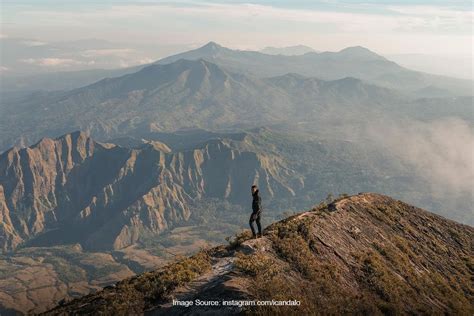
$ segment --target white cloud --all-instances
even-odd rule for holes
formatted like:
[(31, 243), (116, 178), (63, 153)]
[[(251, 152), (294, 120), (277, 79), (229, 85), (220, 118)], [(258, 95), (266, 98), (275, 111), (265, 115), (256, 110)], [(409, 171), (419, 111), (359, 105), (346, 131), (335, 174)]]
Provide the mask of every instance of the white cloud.
[(368, 127), (369, 134), (374, 141), (385, 147), (395, 155), (416, 167), (422, 175), (428, 179), (433, 186), (444, 188), (440, 191), (452, 190), (456, 192), (467, 193), (473, 192), (474, 178), (474, 132), (470, 124), (460, 119), (454, 118), (447, 118), (429, 123), (415, 121), (401, 122), (387, 121), (376, 123)]
[(47, 44), (48, 43), (40, 41), (32, 40), (25, 40), (27, 41), (23, 41), (22, 44), (24, 44), (26, 46), (30, 47), (43, 46)]
[(137, 64), (139, 65), (151, 63), (157, 60), (150, 58), (143, 58), (138, 60), (133, 64)]
[(86, 50), (80, 53), (81, 57), (89, 59), (91, 58), (100, 61), (106, 58), (115, 64), (119, 67), (123, 68), (128, 67), (135, 65), (146, 64), (155, 61), (154, 59), (146, 57), (135, 49), (125, 48), (118, 48), (114, 49), (102, 49)]
[(470, 33), (472, 32), (471, 26), (474, 16), (474, 12), (470, 11), (463, 11), (440, 7), (432, 6), (392, 6), (388, 8), (394, 12), (401, 14), (404, 17), (410, 17), (409, 24), (400, 25), (400, 30), (408, 29), (416, 30), (419, 28), (434, 30), (455, 31)]
[(87, 58), (94, 57), (106, 57), (110, 56), (117, 57), (127, 57), (131, 55), (136, 53), (136, 49), (124, 48), (119, 48), (117, 49), (100, 49), (86, 50), (81, 53), (82, 56)]
[(406, 15), (417, 16), (425, 16), (433, 18), (439, 16), (444, 17), (461, 18), (465, 19), (466, 18), (473, 18), (473, 12), (469, 11), (455, 10), (450, 8), (428, 5), (408, 5), (406, 6), (388, 6), (388, 9), (392, 11)]
[(80, 65), (93, 65), (95, 61), (87, 61), (87, 62), (75, 60), (76, 59), (62, 58), (29, 58), (27, 59), (22, 59), (21, 61), (28, 64), (36, 65), (44, 67), (64, 67)]

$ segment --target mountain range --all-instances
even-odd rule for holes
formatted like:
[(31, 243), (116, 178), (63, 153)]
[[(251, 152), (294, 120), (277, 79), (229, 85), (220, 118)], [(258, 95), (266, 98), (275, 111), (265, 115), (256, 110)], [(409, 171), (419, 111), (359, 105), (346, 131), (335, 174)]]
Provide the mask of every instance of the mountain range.
[(206, 45), (198, 49), (161, 59), (157, 63), (165, 64), (182, 59), (203, 59), (217, 64), (229, 70), (237, 72), (244, 72), (259, 77), (268, 77), (279, 76), (289, 73), (297, 73), (305, 76), (318, 78), (324, 80), (335, 80), (347, 77), (352, 77), (364, 80), (374, 84), (412, 93), (429, 86), (434, 86), (440, 88), (445, 88), (455, 95), (472, 95), (472, 82), (468, 80), (456, 79), (446, 77), (431, 75), (406, 69), (366, 48), (359, 46), (346, 48), (338, 52), (312, 52), (298, 56), (269, 55), (251, 51), (237, 51), (223, 47), (211, 41)]
[[(377, 116), (386, 114), (393, 118), (411, 116), (418, 111), (417, 104), (421, 100), (415, 100), (395, 90), (374, 85), (355, 78), (346, 78), (328, 81), (291, 74), (263, 79), (229, 71), (204, 59), (195, 60), (180, 59), (171, 63), (150, 65), (134, 73), (115, 78), (107, 78), (88, 86), (65, 92), (40, 92), (13, 100), (6, 99), (0, 106), (0, 151), (15, 145), (27, 145), (36, 142), (42, 137), (55, 137), (77, 130), (85, 131), (101, 141), (126, 135), (137, 136), (153, 131), (174, 131), (181, 128), (195, 128), (214, 129), (248, 127), (277, 124), (289, 124), (301, 122), (312, 122), (314, 126), (327, 126), (333, 120), (359, 122), (363, 123), (369, 114)], [(472, 97), (444, 100), (452, 105), (442, 109), (444, 117), (454, 113), (472, 121), (472, 116), (462, 111), (472, 103)], [(430, 104), (428, 99), (423, 99), (423, 104)]]
[[(197, 49), (177, 54), (158, 60), (154, 64), (168, 64), (182, 59), (193, 60), (203, 59), (209, 62), (217, 64), (229, 71), (247, 74), (261, 78), (285, 75), (289, 73), (295, 73), (324, 80), (335, 80), (347, 77), (355, 77), (379, 85), (416, 94), (422, 93), (426, 87), (434, 87), (446, 90), (444, 95), (472, 95), (472, 81), (427, 74), (407, 69), (363, 47), (350, 47), (337, 52), (312, 52), (302, 55), (289, 56), (281, 55), (271, 55), (255, 51), (243, 51), (226, 48), (214, 42), (209, 43)], [(127, 68), (107, 70), (87, 70), (75, 72), (59, 72), (50, 74), (30, 76), (18, 78), (5, 76), (2, 81), (2, 91), (10, 91), (27, 90), (31, 91), (42, 90), (68, 90), (87, 85), (107, 77), (115, 77), (135, 72), (146, 66), (135, 66)]]
[[(19, 142), (21, 138), (26, 139), (26, 143), (31, 143), (44, 136), (56, 136), (76, 130), (87, 131), (99, 139), (104, 139), (150, 131), (172, 131), (176, 129), (194, 127), (213, 129), (243, 123), (254, 126), (276, 123), (291, 120), (296, 121), (316, 115), (323, 110), (329, 109), (334, 112), (338, 107), (350, 105), (354, 107), (359, 105), (382, 104), (384, 99), (386, 106), (404, 98), (391, 91), (366, 84), (356, 79), (343, 79), (331, 82), (305, 78), (297, 75), (290, 75), (269, 79), (260, 79), (230, 72), (214, 64), (201, 59), (196, 61), (180, 60), (169, 64), (148, 66), (135, 73), (116, 78), (102, 80), (89, 86), (62, 93), (38, 93), (13, 104), (4, 104), (1, 119), (2, 133), (0, 149)], [(23, 121), (21, 125), (15, 124), (16, 121)]]
[[(191, 215), (189, 206), (192, 200), (204, 198), (217, 198), (244, 205), (247, 197), (242, 188), (247, 183), (259, 183), (263, 194), (269, 199), (276, 197), (283, 200), (293, 197), (305, 187), (305, 178), (311, 179), (311, 175), (295, 167), (300, 161), (292, 163), (290, 158), (272, 151), (276, 144), (259, 144), (261, 136), (272, 132), (263, 130), (253, 134), (240, 134), (225, 138), (214, 138), (179, 151), (171, 151), (165, 144), (155, 141), (143, 144), (137, 148), (128, 148), (95, 142), (85, 134), (79, 132), (65, 135), (57, 139), (44, 139), (29, 148), (13, 148), (0, 156), (0, 200), (2, 220), (1, 245), (3, 251), (12, 251), (20, 245), (42, 245), (80, 243), (88, 249), (119, 249), (133, 244), (148, 233), (158, 234), (174, 226), (186, 223)], [(339, 162), (349, 166), (340, 169), (351, 169), (349, 160), (339, 158)], [(331, 167), (326, 167), (324, 173), (331, 173)], [(349, 152), (356, 150), (346, 146)], [(324, 181), (323, 175), (317, 181)]]

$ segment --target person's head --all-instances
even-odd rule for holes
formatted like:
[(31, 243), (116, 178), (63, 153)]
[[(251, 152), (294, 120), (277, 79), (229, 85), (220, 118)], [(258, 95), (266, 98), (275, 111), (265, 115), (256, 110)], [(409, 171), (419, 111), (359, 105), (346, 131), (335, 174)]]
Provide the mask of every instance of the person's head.
[(252, 194), (254, 194), (257, 190), (258, 192), (258, 189), (256, 185), (252, 185), (251, 190)]

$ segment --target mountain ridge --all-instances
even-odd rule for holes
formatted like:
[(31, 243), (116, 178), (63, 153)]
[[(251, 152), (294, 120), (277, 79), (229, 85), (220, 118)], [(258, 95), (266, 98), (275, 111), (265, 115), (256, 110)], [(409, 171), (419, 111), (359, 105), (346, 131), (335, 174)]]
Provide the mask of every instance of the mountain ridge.
[[(468, 280), (472, 272), (472, 239), (474, 228), (453, 222), (389, 197), (372, 193), (361, 193), (353, 196), (339, 198), (327, 204), (322, 204), (309, 211), (295, 215), (266, 227), (263, 238), (253, 240), (245, 233), (237, 236), (229, 245), (206, 250), (158, 270), (125, 280), (100, 292), (58, 306), (44, 315), (53, 315), (93, 311), (144, 314), (219, 312), (223, 314), (238, 314), (244, 312), (272, 313), (298, 311), (303, 313), (313, 311), (317, 308), (333, 313), (360, 313), (369, 314), (392, 313), (452, 313), (469, 314), (474, 310), (472, 285)], [(228, 301), (235, 300), (297, 300), (301, 303), (297, 307), (265, 306), (200, 306), (192, 304), (185, 307), (170, 303), (172, 299), (191, 302), (198, 300)]]
[[(286, 168), (283, 163), (274, 157), (236, 147), (230, 141), (219, 139), (210, 140), (192, 149), (173, 152), (162, 146), (147, 146), (137, 149), (131, 149), (95, 142), (84, 133), (76, 132), (54, 140), (46, 138), (30, 148), (13, 149), (0, 155), (1, 213), (6, 222), (0, 229), (3, 252), (15, 249), (19, 244), (31, 241), (29, 245), (47, 242), (80, 243), (88, 249), (120, 249), (135, 243), (146, 233), (158, 234), (180, 223), (188, 222), (190, 215), (189, 203), (194, 199), (202, 197), (227, 199), (232, 202), (243, 203), (243, 192), (235, 190), (244, 182), (252, 183), (261, 176), (262, 191), (273, 197), (276, 191), (283, 196), (293, 196), (294, 192), (285, 179), (292, 171)], [(215, 177), (223, 172), (225, 177)]]

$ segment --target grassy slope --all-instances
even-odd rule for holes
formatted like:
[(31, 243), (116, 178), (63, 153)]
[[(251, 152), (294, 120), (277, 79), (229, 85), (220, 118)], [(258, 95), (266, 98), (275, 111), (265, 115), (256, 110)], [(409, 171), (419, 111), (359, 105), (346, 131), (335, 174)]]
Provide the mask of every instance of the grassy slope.
[[(215, 260), (224, 257), (232, 259), (232, 270), (221, 278), (221, 284), (208, 284), (208, 288), (196, 294), (195, 298), (212, 295), (235, 299), (235, 288), (239, 288), (249, 299), (272, 300), (298, 299), (303, 303), (298, 307), (264, 307), (245, 309), (240, 311), (264, 314), (306, 313), (355, 314), (396, 314), (400, 313), (469, 315), (473, 313), (474, 290), (470, 281), (474, 272), (473, 251), (474, 229), (445, 219), (388, 197), (375, 194), (362, 194), (340, 199), (328, 205), (321, 205), (308, 212), (294, 216), (267, 227), (264, 238), (249, 241), (246, 233), (236, 237), (229, 246), (214, 248), (176, 262), (162, 269), (119, 282), (116, 286), (56, 308), (48, 314), (63, 314), (75, 312), (140, 313), (148, 309), (158, 313), (177, 310), (166, 310), (163, 303), (169, 300), (180, 286), (191, 283), (210, 271)], [(232, 281), (232, 290), (228, 285)]]

